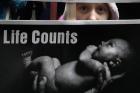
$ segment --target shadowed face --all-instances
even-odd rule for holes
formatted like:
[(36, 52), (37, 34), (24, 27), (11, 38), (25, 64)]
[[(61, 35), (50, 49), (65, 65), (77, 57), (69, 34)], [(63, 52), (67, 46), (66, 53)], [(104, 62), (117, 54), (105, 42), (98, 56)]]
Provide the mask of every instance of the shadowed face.
[(101, 3), (77, 3), (76, 6), (76, 16), (77, 20), (108, 20), (109, 18), (109, 8), (107, 4)]
[(106, 61), (108, 61), (110, 66), (114, 67), (120, 64), (121, 62), (121, 58), (126, 58), (129, 52), (129, 46), (127, 42), (121, 39), (113, 39), (106, 42), (102, 42), (102, 43), (97, 50), (95, 54), (96, 57)]

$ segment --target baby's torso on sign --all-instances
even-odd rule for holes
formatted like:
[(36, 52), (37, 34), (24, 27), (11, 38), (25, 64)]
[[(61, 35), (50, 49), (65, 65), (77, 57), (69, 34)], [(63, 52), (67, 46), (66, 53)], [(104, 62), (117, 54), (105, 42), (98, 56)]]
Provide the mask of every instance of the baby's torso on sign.
[(63, 89), (69, 91), (80, 90), (78, 89), (86, 90), (90, 87), (96, 86), (97, 82), (97, 78), (92, 74), (87, 72), (87, 71), (88, 70), (83, 67), (79, 67), (78, 65), (78, 61), (73, 61), (68, 63), (67, 63), (57, 68), (55, 74), (55, 78), (56, 82), (55, 80), (57, 87), (59, 87), (63, 92)]

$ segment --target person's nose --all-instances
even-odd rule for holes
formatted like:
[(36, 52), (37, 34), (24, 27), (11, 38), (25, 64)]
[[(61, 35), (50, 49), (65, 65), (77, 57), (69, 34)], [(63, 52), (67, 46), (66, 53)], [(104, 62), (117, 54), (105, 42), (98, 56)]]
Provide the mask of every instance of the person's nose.
[(98, 20), (97, 15), (95, 10), (92, 10), (89, 15), (89, 20)]

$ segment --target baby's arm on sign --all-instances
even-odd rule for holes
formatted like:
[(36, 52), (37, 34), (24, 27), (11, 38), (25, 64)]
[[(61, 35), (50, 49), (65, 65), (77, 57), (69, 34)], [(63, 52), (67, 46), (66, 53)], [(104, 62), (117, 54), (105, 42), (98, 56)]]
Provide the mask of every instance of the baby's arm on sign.
[(91, 45), (87, 46), (87, 47), (84, 51), (83, 50), (79, 57), (79, 62), (83, 64), (84, 65), (86, 65), (84, 66), (88, 68), (86, 69), (90, 69), (91, 72), (92, 70), (93, 75), (98, 75), (99, 73), (104, 71), (105, 69), (102, 63), (97, 60), (93, 59), (92, 58), (93, 53), (96, 51), (97, 47), (94, 45)]
[(79, 60), (82, 61), (89, 59), (93, 58), (92, 57), (93, 52), (94, 53), (97, 48), (95, 45), (91, 45), (87, 46), (87, 47), (84, 51), (83, 50), (79, 57)]

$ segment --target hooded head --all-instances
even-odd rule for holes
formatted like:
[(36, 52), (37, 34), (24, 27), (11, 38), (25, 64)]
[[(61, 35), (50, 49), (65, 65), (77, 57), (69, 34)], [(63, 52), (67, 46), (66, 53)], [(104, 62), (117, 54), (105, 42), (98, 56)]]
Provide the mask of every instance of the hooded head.
[[(60, 18), (60, 20), (74, 20), (72, 19), (76, 20), (74, 19), (79, 20), (118, 20), (119, 18), (119, 14), (118, 9), (115, 3), (92, 3), (94, 4), (90, 3), (76, 3), (78, 4), (72, 3), (68, 3), (65, 5), (65, 9), (63, 14)], [(92, 16), (91, 15), (95, 15), (93, 16), (91, 17), (93, 18), (88, 18)], [(97, 17), (94, 17), (95, 16)]]

